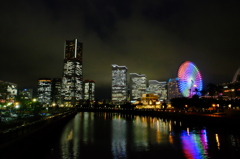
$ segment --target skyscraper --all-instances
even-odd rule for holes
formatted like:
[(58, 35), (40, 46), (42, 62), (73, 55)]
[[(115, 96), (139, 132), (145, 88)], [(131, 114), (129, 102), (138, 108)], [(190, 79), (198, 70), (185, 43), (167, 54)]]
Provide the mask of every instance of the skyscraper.
[(127, 67), (125, 66), (119, 66), (114, 64), (113, 66), (112, 64), (112, 100), (113, 104), (125, 104), (127, 101)]
[(95, 82), (92, 80), (85, 80), (83, 81), (84, 99), (85, 101), (89, 100), (89, 102), (94, 101), (95, 96), (94, 98), (95, 90)]
[(62, 90), (61, 94), (63, 101), (64, 104), (71, 105), (75, 105), (79, 103), (83, 98), (83, 87), (82, 80), (83, 82), (82, 63), (82, 54), (83, 44), (76, 39), (74, 40), (66, 40), (65, 44), (64, 61), (63, 75), (62, 82)]
[(168, 100), (171, 100), (173, 98), (177, 98), (182, 97), (182, 95), (179, 90), (179, 79), (177, 78), (171, 78), (173, 79), (169, 79), (167, 84), (168, 92), (167, 90), (168, 94)]
[(61, 100), (61, 92), (62, 78), (53, 78), (52, 81), (52, 100), (53, 104), (60, 105), (62, 101)]
[(38, 81), (37, 96), (39, 102), (43, 104), (47, 104), (47, 105), (51, 104), (52, 97), (51, 96), (52, 89), (52, 85), (51, 81), (52, 82), (50, 78), (39, 78)]
[(144, 74), (130, 73), (130, 98), (131, 102), (135, 102), (136, 101), (141, 99), (139, 98), (141, 98), (144, 93), (145, 95), (147, 85), (146, 80), (146, 75)]

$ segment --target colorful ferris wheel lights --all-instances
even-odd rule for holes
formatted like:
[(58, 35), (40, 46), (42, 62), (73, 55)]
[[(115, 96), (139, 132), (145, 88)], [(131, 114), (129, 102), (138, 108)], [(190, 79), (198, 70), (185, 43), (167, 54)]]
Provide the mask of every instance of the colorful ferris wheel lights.
[(193, 63), (189, 61), (185, 61), (179, 68), (178, 70), (179, 86), (179, 90), (181, 94), (185, 97), (191, 97), (194, 95), (199, 93), (202, 89), (202, 77), (200, 72), (197, 67)]

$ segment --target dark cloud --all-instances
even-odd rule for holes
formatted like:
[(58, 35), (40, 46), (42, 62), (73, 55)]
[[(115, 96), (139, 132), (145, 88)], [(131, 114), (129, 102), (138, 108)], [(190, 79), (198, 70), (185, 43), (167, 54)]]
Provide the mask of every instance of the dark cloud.
[(187, 60), (194, 62), (201, 71), (205, 85), (210, 82), (215, 83), (219, 83), (231, 81), (233, 76), (239, 65), (238, 59), (240, 59), (238, 40), (240, 33), (239, 14), (240, 16), (239, 3), (237, 0), (227, 1), (214, 1), (198, 0), (194, 1), (172, 0), (150, 0), (146, 1), (140, 0), (124, 0), (120, 1), (116, 0), (111, 1), (107, 0), (46, 0), (42, 1), (38, 0), (34, 1), (26, 0), (20, 1), (15, 0), (2, 2), (0, 7), (1, 23), (0, 29), (1, 33), (0, 41), (1, 55), (1, 80), (7, 80), (18, 84), (20, 88), (27, 87), (32, 87), (36, 88), (37, 79), (43, 77), (61, 77), (62, 74), (64, 41), (67, 39), (78, 39), (83, 42), (83, 59), (84, 79), (91, 79), (96, 81), (97, 89), (97, 98), (110, 98), (111, 82), (111, 64), (126, 65), (130, 74), (134, 72), (145, 74), (149, 80), (166, 80), (177, 76), (177, 70), (181, 63)]

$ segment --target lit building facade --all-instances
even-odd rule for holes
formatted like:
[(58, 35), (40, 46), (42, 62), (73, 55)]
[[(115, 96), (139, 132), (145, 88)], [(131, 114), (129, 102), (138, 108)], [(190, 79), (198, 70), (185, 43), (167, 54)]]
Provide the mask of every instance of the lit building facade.
[(177, 78), (172, 78), (174, 79), (169, 79), (167, 84), (168, 94), (168, 100), (171, 100), (173, 98), (178, 98), (183, 97), (179, 90), (179, 79)]
[(52, 81), (52, 101), (53, 105), (60, 105), (62, 103), (61, 92), (62, 78), (53, 78)]
[(235, 72), (232, 82), (229, 82), (221, 84), (221, 87), (219, 88), (222, 88), (220, 95), (221, 95), (225, 98), (230, 99), (236, 99), (236, 98), (240, 99), (240, 68), (237, 68), (239, 69)]
[(84, 97), (84, 101), (85, 101), (89, 100), (90, 102), (95, 100), (95, 82), (92, 80), (84, 80), (83, 83)]
[(127, 89), (128, 91), (127, 84), (127, 67), (125, 66), (120, 66), (113, 64), (115, 65), (112, 65), (112, 98), (112, 103), (115, 104), (125, 104), (127, 101)]
[(51, 97), (52, 89), (52, 80), (49, 78), (40, 78), (38, 79), (37, 94), (37, 98), (40, 103), (50, 105), (52, 101), (52, 95)]
[(156, 104), (160, 105), (160, 103), (158, 99), (158, 97), (159, 99), (158, 94), (154, 94), (150, 93), (148, 94), (143, 94), (141, 98), (141, 103), (144, 105), (151, 105), (149, 106), (153, 105), (157, 105)]
[(160, 102), (158, 99), (159, 99), (158, 94), (148, 93), (147, 94), (143, 94), (141, 97), (140, 101), (137, 101), (135, 104), (137, 105), (136, 108), (141, 109), (153, 109), (160, 108), (161, 103)]
[(159, 101), (163, 101), (167, 100), (167, 82), (165, 81), (149, 80), (148, 92), (154, 94), (158, 94), (159, 100)]
[(19, 93), (20, 98), (25, 99), (29, 99), (30, 101), (33, 97), (33, 89), (22, 89), (24, 90), (20, 90)]
[(67, 40), (65, 43), (64, 61), (64, 65), (62, 83), (62, 88), (61, 95), (63, 99), (63, 103), (69, 105), (77, 105), (83, 98), (83, 78), (82, 59), (82, 54), (83, 44), (76, 39), (74, 40)]
[(12, 102), (12, 104), (15, 100), (17, 95), (17, 84), (5, 81), (0, 81), (1, 87), (4, 87), (0, 90), (4, 92), (0, 92), (0, 102), (5, 103), (3, 102), (9, 101), (7, 102)]
[(236, 81), (236, 82), (223, 83), (222, 86), (222, 93), (221, 93), (224, 98), (232, 99), (236, 99), (236, 98), (240, 99), (240, 81)]
[(141, 98), (143, 93), (144, 94), (145, 94), (147, 86), (146, 79), (146, 75), (144, 74), (130, 73), (130, 98), (131, 102), (135, 102)]

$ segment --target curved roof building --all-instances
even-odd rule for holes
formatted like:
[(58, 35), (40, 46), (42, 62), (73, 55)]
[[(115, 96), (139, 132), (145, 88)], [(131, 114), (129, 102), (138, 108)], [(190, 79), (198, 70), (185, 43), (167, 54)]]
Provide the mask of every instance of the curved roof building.
[(235, 74), (233, 78), (233, 81), (232, 82), (240, 81), (240, 67), (239, 67)]

